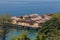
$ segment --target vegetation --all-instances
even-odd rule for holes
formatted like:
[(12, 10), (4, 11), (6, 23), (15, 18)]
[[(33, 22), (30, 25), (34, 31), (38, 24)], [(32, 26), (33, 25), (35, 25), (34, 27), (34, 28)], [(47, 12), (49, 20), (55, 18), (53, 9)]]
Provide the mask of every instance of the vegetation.
[(0, 15), (0, 27), (3, 23), (4, 20), (5, 23), (9, 22), (10, 16), (9, 14), (2, 14), (4, 15)]
[(11, 38), (11, 40), (29, 40), (31, 39), (27, 36), (26, 32), (21, 32), (20, 36), (18, 37), (15, 38), (17, 39)]
[[(4, 39), (2, 40), (5, 40), (6, 31), (8, 31), (8, 29), (6, 25), (4, 24), (9, 23), (10, 15), (6, 14), (2, 14), (4, 15), (0, 15), (0, 36), (2, 39), (0, 40)], [(1, 33), (1, 31), (2, 31), (2, 32)]]
[[(42, 24), (42, 26), (38, 31), (36, 35), (36, 38), (33, 40), (60, 40), (60, 14), (53, 14), (51, 19)], [(11, 27), (14, 25), (9, 24), (10, 15), (6, 14), (3, 15), (0, 15), (0, 30), (2, 28), (3, 22), (4, 20), (5, 23), (9, 23), (5, 25), (4, 23), (5, 27)], [(21, 35), (15, 38), (12, 37), (11, 40), (31, 40), (27, 35), (27, 33), (26, 35), (24, 31), (23, 33), (19, 34)], [(7, 29), (8, 29), (9, 28), (7, 28)], [(0, 32), (0, 34), (1, 34), (1, 33)]]
[(60, 40), (60, 14), (53, 14), (51, 19), (50, 20), (45, 22), (45, 23), (42, 24), (42, 28), (38, 31), (38, 35), (37, 36), (39, 37), (36, 37), (36, 40)]

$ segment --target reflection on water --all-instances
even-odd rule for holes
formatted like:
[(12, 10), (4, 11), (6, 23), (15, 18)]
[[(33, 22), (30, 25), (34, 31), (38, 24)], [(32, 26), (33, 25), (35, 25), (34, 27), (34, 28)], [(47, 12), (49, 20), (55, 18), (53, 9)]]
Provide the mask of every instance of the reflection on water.
[(36, 31), (32, 30), (27, 30), (29, 31), (25, 30), (11, 30), (6, 36), (6, 40), (10, 40), (12, 36), (13, 37), (16, 37), (21, 35), (19, 34), (23, 31), (27, 33), (27, 36), (31, 38), (31, 40), (33, 40), (34, 39), (36, 35)]

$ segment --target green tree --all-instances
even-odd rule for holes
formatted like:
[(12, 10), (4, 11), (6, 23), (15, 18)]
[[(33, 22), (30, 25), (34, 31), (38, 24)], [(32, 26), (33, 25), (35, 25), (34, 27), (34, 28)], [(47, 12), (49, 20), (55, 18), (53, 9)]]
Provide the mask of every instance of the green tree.
[(27, 32), (26, 31), (22, 31), (19, 38), (21, 40), (29, 40), (31, 39), (27, 36)]
[[(59, 20), (60, 16), (60, 15), (56, 14), (54, 14), (51, 19), (42, 24), (42, 26), (40, 30), (38, 32), (38, 37), (36, 37), (37, 39), (38, 40), (60, 40), (59, 37), (60, 39), (60, 36), (56, 36), (59, 35), (60, 35), (60, 32), (57, 31), (60, 31), (59, 27), (60, 29), (60, 18)], [(40, 35), (39, 36), (39, 34), (40, 34)], [(44, 37), (44, 35), (45, 35), (45, 36)], [(40, 38), (41, 39), (39, 39), (39, 38)]]
[(36, 35), (36, 36), (35, 40), (40, 40), (40, 35)]
[(11, 38), (11, 40), (17, 40), (15, 38)]
[(5, 36), (7, 32), (6, 32), (8, 28), (7, 29), (6, 23), (9, 23), (10, 15), (6, 14), (2, 14), (1, 16), (0, 14), (0, 30), (3, 30), (3, 33), (1, 35), (3, 36), (1, 36), (3, 40), (5, 40)]
[(46, 35), (43, 33), (38, 32), (36, 35), (36, 36), (35, 40), (46, 40)]
[(25, 32), (21, 32), (20, 36), (18, 38), (17, 36), (15, 40), (30, 40), (30, 39)]
[(0, 26), (1, 26), (3, 21), (6, 23), (8, 23), (10, 19), (11, 16), (8, 14), (4, 14), (0, 15)]

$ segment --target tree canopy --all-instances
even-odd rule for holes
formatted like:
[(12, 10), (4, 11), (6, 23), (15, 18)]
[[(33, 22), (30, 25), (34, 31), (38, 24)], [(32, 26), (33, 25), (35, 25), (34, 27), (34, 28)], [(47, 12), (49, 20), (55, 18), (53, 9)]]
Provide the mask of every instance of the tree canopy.
[[(53, 14), (51, 19), (42, 24), (42, 25), (41, 29), (39, 29), (37, 37), (38, 35), (38, 39), (36, 36), (36, 40), (60, 40), (60, 14)], [(42, 36), (41, 37), (41, 35), (42, 35)]]

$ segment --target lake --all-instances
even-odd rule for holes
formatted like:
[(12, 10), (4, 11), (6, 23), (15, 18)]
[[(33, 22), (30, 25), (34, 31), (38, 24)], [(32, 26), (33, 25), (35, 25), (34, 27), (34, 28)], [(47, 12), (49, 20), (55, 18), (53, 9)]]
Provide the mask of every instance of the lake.
[(18, 2), (12, 2), (4, 3), (0, 3), (0, 14), (7, 13), (8, 13), (13, 16), (19, 16), (28, 14), (32, 14), (37, 13), (41, 15), (41, 14), (45, 14), (56, 13), (60, 13), (60, 1), (54, 1), (50, 2), (52, 1), (46, 2), (34, 1), (20, 1)]
[[(13, 16), (19, 16), (23, 15), (32, 14), (36, 13), (41, 15), (44, 14), (56, 13), (60, 13), (60, 1), (51, 1), (53, 2), (49, 1), (51, 2), (46, 2), (34, 1), (21, 1), (17, 2), (12, 2), (4, 3), (0, 3), (0, 14), (8, 13)], [(20, 35), (21, 31), (11, 31), (6, 35), (6, 37), (7, 35), (6, 40), (10, 40), (10, 39), (12, 36), (15, 37)], [(29, 35), (32, 39), (36, 36), (35, 32), (33, 33), (34, 32), (29, 32), (28, 30), (28, 37)]]

